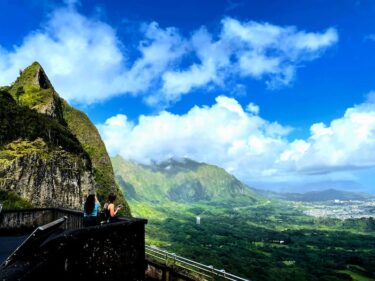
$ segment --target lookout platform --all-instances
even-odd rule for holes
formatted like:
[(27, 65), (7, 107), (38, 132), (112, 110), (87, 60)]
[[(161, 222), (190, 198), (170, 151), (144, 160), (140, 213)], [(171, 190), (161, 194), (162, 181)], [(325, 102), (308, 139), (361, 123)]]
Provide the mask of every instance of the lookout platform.
[(147, 220), (138, 218), (120, 217), (118, 222), (88, 227), (83, 227), (83, 215), (81, 211), (59, 208), (35, 208), (33, 209), (11, 210), (3, 210), (0, 214), (0, 280), (4, 281), (17, 280), (25, 281), (32, 280), (99, 280), (103, 281), (108, 280), (135, 281), (139, 280), (178, 281), (226, 280), (235, 281), (250, 281), (207, 265), (202, 264), (151, 246), (145, 245), (145, 227)]
[(145, 254), (145, 226), (148, 220), (135, 218), (120, 217), (118, 222), (89, 227), (82, 227), (82, 213), (75, 210), (52, 208), (44, 209), (3, 210), (0, 215), (0, 237), (13, 238), (13, 244), (19, 236), (22, 243), (15, 249), (9, 249), (13, 253), (3, 253), (3, 255), (10, 254), (0, 267), (0, 280), (140, 280), (144, 280), (146, 267)]

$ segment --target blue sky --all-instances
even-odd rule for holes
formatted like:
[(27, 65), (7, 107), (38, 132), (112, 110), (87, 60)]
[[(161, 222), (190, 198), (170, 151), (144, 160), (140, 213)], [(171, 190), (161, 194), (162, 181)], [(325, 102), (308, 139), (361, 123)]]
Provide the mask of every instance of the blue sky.
[(98, 127), (110, 153), (140, 162), (162, 161), (170, 157), (186, 157), (219, 165), (251, 185), (275, 189), (301, 191), (311, 188), (330, 187), (375, 192), (372, 174), (375, 163), (375, 94), (375, 83), (373, 69), (375, 65), (375, 1), (287, 1), (234, 1), (43, 1), (12, 1), (0, 0), (0, 10), (4, 11), (0, 20), (0, 58), (1, 84), (8, 84), (16, 78), (18, 71), (35, 60), (41, 62), (59, 94), (75, 106), (86, 112)]

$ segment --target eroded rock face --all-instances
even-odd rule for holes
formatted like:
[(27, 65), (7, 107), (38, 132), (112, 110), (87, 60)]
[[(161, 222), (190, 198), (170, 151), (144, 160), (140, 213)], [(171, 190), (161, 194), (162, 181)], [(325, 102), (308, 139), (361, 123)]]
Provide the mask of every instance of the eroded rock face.
[(65, 124), (65, 122), (63, 116), (62, 103), (60, 98), (57, 93), (53, 92), (52, 92), (49, 100), (43, 104), (38, 105), (34, 107), (35, 110), (40, 113), (44, 114), (53, 118), (57, 119), (60, 123)]
[(61, 207), (77, 209), (81, 209), (85, 199), (89, 193), (94, 192), (94, 182), (92, 172), (87, 167), (86, 161), (77, 157), (77, 156), (60, 149), (51, 151), (46, 154), (39, 151), (30, 153), (14, 159), (6, 164), (0, 165), (0, 190), (11, 191), (23, 198), (27, 198), (32, 205), (40, 207)]
[(104, 144), (95, 126), (84, 113), (72, 107), (60, 97), (53, 87), (41, 65), (36, 62), (20, 72), (20, 76), (10, 86), (0, 87), (0, 196), (7, 198), (14, 198), (8, 200), (8, 208), (25, 208), (29, 201), (34, 207), (65, 207), (81, 209), (83, 202), (89, 193), (95, 190), (100, 200), (104, 201), (110, 192), (116, 193), (118, 198), (116, 203), (124, 205), (124, 214), (130, 215), (130, 211), (121, 191), (115, 182), (112, 166)]
[(52, 85), (49, 80), (47, 76), (42, 67), (39, 67), (39, 68), (36, 73), (36, 75), (35, 84), (39, 86), (40, 88), (45, 89), (52, 88)]
[(63, 116), (62, 104), (61, 100), (59, 96), (56, 92), (49, 79), (42, 67), (38, 63), (34, 63), (33, 67), (36, 69), (30, 73), (32, 77), (29, 82), (29, 85), (32, 85), (41, 91), (44, 91), (44, 99), (42, 103), (35, 104), (32, 108), (38, 112), (49, 116), (56, 119), (61, 123), (65, 123)]

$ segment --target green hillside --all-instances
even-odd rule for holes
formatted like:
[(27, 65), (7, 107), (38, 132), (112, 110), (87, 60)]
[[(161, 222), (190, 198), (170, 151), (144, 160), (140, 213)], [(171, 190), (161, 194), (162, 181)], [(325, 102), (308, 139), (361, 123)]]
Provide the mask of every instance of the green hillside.
[(118, 195), (117, 203), (124, 206), (123, 212), (130, 215), (130, 210), (129, 206), (124, 198), (123, 194), (119, 187), (115, 181), (112, 165), (104, 144), (97, 129), (89, 119), (86, 114), (70, 106), (67, 102), (63, 100), (62, 104), (64, 121), (67, 123), (69, 129), (77, 138), (82, 145), (85, 151), (90, 157), (93, 167), (93, 171), (95, 179), (97, 193), (100, 201), (104, 202), (108, 194), (112, 192)]
[[(148, 219), (146, 230), (146, 242), (190, 259), (219, 268), (251, 280), (260, 281), (266, 280), (273, 281), (287, 280), (310, 281), (375, 280), (375, 220), (370, 218), (344, 220), (325, 218), (316, 218), (305, 215), (302, 209), (296, 208), (292, 202), (276, 199), (265, 199), (258, 190), (250, 189), (219, 167), (193, 161), (188, 159), (167, 161), (162, 163), (147, 165), (142, 165), (127, 161), (118, 156), (112, 159), (117, 181), (124, 190), (134, 215)], [(197, 224), (198, 215), (200, 219)]]
[[(58, 95), (40, 64), (36, 62), (20, 72), (20, 75), (12, 85), (0, 88), (0, 190), (3, 198), (19, 198), (20, 202), (28, 201), (34, 206), (60, 206), (80, 208), (85, 197), (95, 188), (102, 202), (106, 196), (110, 191), (118, 194), (118, 201), (125, 206), (124, 213), (130, 215), (130, 209), (114, 179), (113, 169), (105, 147), (96, 128), (85, 114), (73, 108)], [(54, 199), (53, 194), (60, 195), (63, 202)]]
[(173, 159), (160, 163), (154, 163), (150, 165), (143, 165), (124, 160), (121, 156), (117, 156), (112, 159), (115, 174), (118, 182), (125, 192), (126, 196), (130, 199), (141, 201), (157, 203), (169, 201), (178, 202), (233, 201), (240, 201), (249, 203), (258, 201), (261, 197), (233, 176), (229, 174), (223, 169), (216, 166), (196, 162), (189, 159), (173, 160)]

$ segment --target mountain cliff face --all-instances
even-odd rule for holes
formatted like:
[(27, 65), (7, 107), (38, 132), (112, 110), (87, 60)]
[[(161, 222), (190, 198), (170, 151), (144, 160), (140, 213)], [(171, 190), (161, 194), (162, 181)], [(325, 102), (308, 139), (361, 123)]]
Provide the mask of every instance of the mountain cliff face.
[[(34, 63), (22, 71), (16, 81), (9, 87), (0, 87), (0, 198), (5, 198), (5, 206), (19, 206), (13, 201), (27, 202), (26, 206), (47, 207), (66, 207), (80, 209), (87, 195), (96, 190), (102, 202), (110, 191), (118, 194), (119, 202), (125, 206), (125, 213), (129, 215), (130, 210), (119, 188), (114, 181), (114, 176), (110, 160), (104, 145), (96, 128), (85, 114), (73, 108), (57, 94), (42, 67), (38, 63)], [(7, 198), (13, 198), (11, 203)]]
[(221, 168), (216, 166), (203, 163), (199, 163), (189, 159), (175, 160), (172, 159), (161, 163), (149, 165), (143, 165), (124, 160), (121, 156), (117, 156), (112, 159), (116, 179), (125, 192), (128, 198), (141, 201), (147, 201), (155, 203), (167, 201), (182, 202), (216, 201), (235, 200), (245, 200), (250, 203), (257, 201), (259, 196), (251, 189)]

